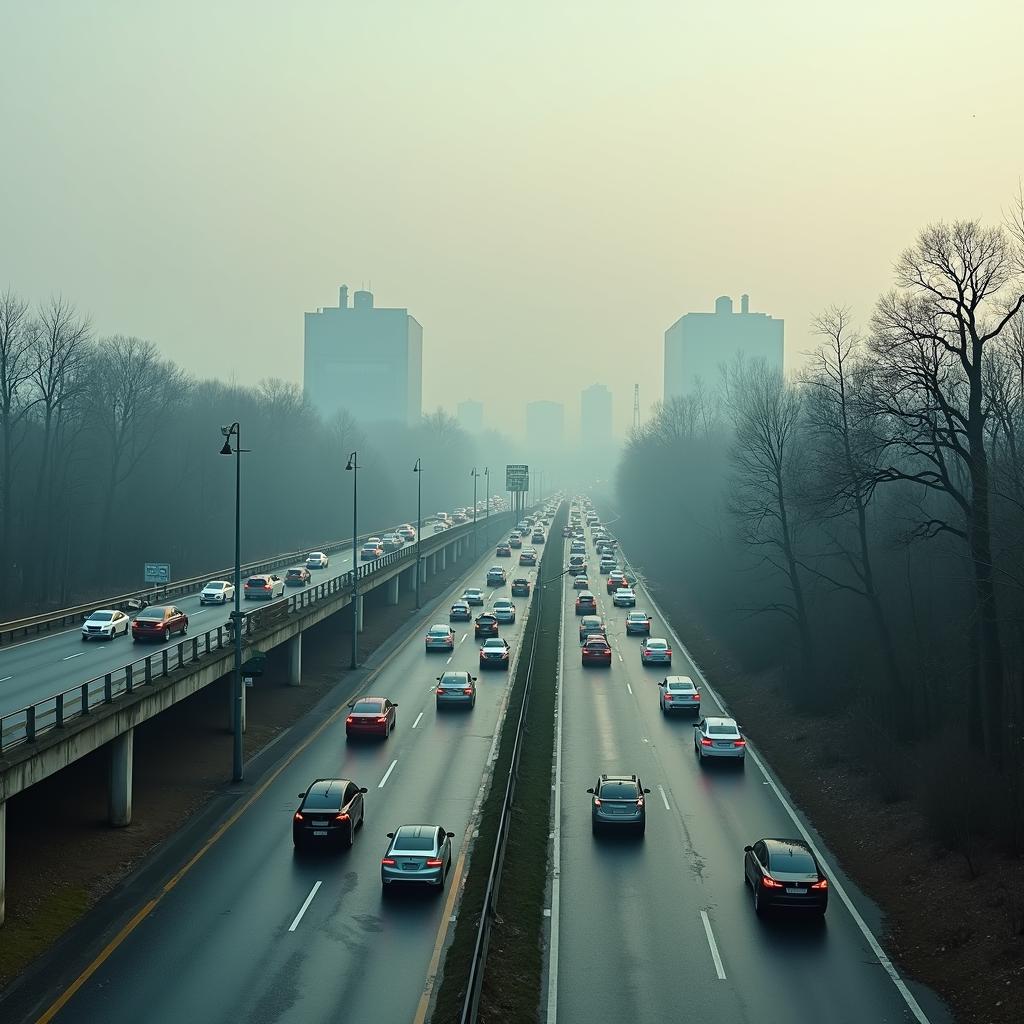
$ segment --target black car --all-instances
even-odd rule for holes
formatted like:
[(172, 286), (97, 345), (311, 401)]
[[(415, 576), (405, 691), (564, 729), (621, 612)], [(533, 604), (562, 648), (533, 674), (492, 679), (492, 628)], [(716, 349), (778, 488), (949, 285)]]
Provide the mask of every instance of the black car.
[(304, 793), (299, 794), (301, 802), (293, 817), (293, 843), (296, 849), (306, 849), (321, 845), (352, 847), (355, 829), (362, 826), (364, 819), (364, 795), (368, 789), (359, 787), (353, 781), (342, 779), (316, 779)]
[(487, 637), (497, 637), (499, 634), (499, 626), (497, 618), (492, 613), (483, 613), (476, 618), (474, 634), (476, 638)]
[(306, 586), (311, 580), (311, 572), (304, 566), (287, 569), (285, 580), (285, 584), (291, 586)]
[(519, 596), (529, 597), (530, 593), (530, 582), (526, 579), (518, 578), (513, 580), (511, 590), (512, 597)]
[(760, 915), (774, 908), (802, 910), (823, 916), (827, 908), (829, 883), (814, 854), (803, 840), (766, 838), (744, 848), (744, 869), (745, 881), (753, 891), (754, 910)]

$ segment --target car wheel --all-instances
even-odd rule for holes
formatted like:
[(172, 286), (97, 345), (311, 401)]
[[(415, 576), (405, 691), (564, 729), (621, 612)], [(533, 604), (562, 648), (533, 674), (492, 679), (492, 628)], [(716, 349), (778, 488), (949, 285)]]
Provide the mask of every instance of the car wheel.
[(183, 636), (187, 636), (188, 626), (187, 621), (183, 626), (181, 630), (181, 635)]
[(171, 636), (171, 632), (169, 628), (165, 628), (163, 632), (163, 638), (164, 642), (168, 642)]

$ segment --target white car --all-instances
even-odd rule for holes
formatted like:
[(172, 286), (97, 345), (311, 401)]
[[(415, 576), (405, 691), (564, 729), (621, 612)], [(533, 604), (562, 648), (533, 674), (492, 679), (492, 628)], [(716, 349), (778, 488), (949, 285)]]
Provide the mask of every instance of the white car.
[(659, 684), (659, 698), (661, 710), (665, 714), (677, 710), (694, 711), (699, 713), (701, 706), (701, 694), (691, 677), (674, 675), (665, 677)]
[(709, 758), (721, 758), (744, 761), (746, 742), (741, 734), (735, 719), (722, 717), (707, 717), (694, 725), (694, 742), (695, 752), (701, 764)]
[(516, 608), (512, 601), (508, 599), (498, 599), (493, 603), (492, 610), (495, 617), (499, 622), (514, 623), (516, 618)]
[(235, 591), (234, 585), (228, 581), (221, 580), (209, 581), (200, 593), (200, 604), (224, 604), (234, 599)]
[(478, 588), (467, 588), (462, 595), (461, 600), (472, 606), (482, 606), (484, 603), (483, 591)]
[(621, 587), (615, 590), (613, 597), (613, 604), (617, 607), (634, 607), (636, 603), (636, 598), (634, 590), (630, 587)]
[(93, 639), (112, 639), (119, 635), (127, 635), (130, 628), (130, 617), (120, 610), (97, 610), (90, 614), (83, 623), (81, 635), (83, 642)]
[(318, 551), (314, 551), (309, 554), (306, 560), (306, 568), (311, 569), (326, 569), (329, 564), (329, 558), (327, 554)]

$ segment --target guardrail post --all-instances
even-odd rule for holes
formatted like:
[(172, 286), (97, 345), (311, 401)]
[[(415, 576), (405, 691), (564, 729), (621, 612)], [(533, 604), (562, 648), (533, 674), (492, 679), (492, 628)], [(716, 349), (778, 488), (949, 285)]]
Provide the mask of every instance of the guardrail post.
[(104, 679), (104, 702), (109, 703), (112, 699), (112, 673), (106, 673)]
[(223, 645), (223, 627), (218, 625), (217, 630), (217, 650), (221, 649)]
[(151, 656), (147, 656), (144, 663), (145, 666), (144, 670), (145, 684), (152, 684), (152, 671)]
[(59, 693), (55, 699), (55, 723), (56, 727), (63, 727), (64, 723), (64, 693)]
[(166, 648), (161, 652), (162, 664), (161, 672), (162, 676), (168, 676), (168, 652)]
[(34, 741), (36, 737), (36, 710), (35, 705), (31, 705), (26, 710), (26, 737), (29, 742)]
[(184, 663), (184, 653), (185, 643), (184, 641), (177, 644), (177, 669), (183, 667)]
[(192, 661), (194, 662), (199, 660), (199, 653), (198, 648), (199, 642), (198, 637), (193, 637), (192, 642)]
[(89, 685), (87, 681), (81, 685), (81, 699), (80, 697), (81, 708), (80, 713), (85, 715), (90, 713), (89, 702)]
[(134, 686), (134, 679), (133, 664), (128, 664), (125, 669), (125, 687), (126, 693), (132, 693)]

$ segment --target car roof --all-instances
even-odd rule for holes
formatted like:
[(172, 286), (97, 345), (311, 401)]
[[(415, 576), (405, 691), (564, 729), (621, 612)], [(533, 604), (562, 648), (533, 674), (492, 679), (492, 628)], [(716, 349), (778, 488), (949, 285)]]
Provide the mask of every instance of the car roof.
[(512, 604), (511, 600), (507, 598), (499, 598), (494, 601), (494, 606), (501, 605), (508, 605)]
[(387, 699), (379, 696), (362, 696), (357, 698), (353, 702), (354, 705), (365, 701), (368, 702), (373, 702), (382, 703)]
[(431, 631), (450, 632), (450, 626), (446, 623), (434, 623), (429, 627)]
[(738, 728), (737, 724), (735, 719), (726, 717), (705, 717), (704, 722), (708, 725), (723, 725), (732, 726)]
[(633, 617), (637, 617), (650, 618), (649, 612), (644, 611), (635, 609), (631, 609), (627, 614), (627, 618)]
[(498, 637), (485, 638), (483, 646), (504, 646), (507, 642), (504, 638)]
[(668, 641), (664, 638), (654, 637), (650, 637), (646, 642), (647, 646), (650, 646), (654, 644), (664, 644), (668, 647)]
[(665, 682), (669, 684), (682, 684), (696, 686), (696, 684), (691, 677), (683, 675), (670, 675), (665, 677)]
[(436, 825), (420, 824), (412, 824), (410, 825), (403, 825), (395, 830), (395, 839), (420, 837), (432, 835), (440, 826)]
[(339, 778), (331, 779), (316, 779), (310, 785), (307, 790), (307, 794), (314, 792), (326, 794), (330, 791), (332, 787), (337, 787), (342, 789), (349, 784), (352, 780)]
[(635, 773), (630, 775), (618, 774), (608, 774), (602, 773), (600, 776), (600, 782), (621, 782), (626, 781), (635, 783), (639, 781), (639, 777)]
[(469, 672), (462, 670), (445, 670), (439, 678), (440, 680), (447, 681), (451, 681), (456, 678), (464, 681), (468, 679), (470, 675)]
[(809, 846), (806, 842), (801, 839), (765, 838), (759, 841), (764, 842), (770, 854), (802, 853), (809, 854), (817, 860)]

